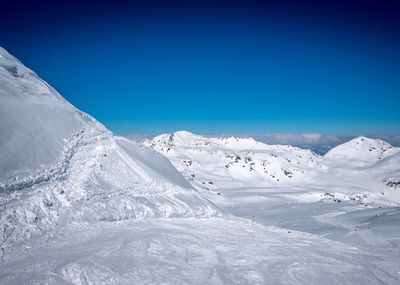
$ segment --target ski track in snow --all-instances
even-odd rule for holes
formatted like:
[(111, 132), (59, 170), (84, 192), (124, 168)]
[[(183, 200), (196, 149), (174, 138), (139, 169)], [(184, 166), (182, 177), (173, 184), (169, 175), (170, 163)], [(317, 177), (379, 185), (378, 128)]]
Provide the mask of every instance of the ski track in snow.
[(67, 142), (64, 148), (62, 156), (59, 162), (55, 166), (47, 168), (42, 170), (37, 173), (34, 173), (29, 176), (17, 177), (8, 182), (0, 182), (0, 191), (7, 192), (23, 190), (23, 189), (31, 187), (37, 184), (51, 180), (59, 179), (66, 171), (69, 166), (70, 161), (76, 150), (85, 130), (83, 130), (75, 134), (72, 139)]

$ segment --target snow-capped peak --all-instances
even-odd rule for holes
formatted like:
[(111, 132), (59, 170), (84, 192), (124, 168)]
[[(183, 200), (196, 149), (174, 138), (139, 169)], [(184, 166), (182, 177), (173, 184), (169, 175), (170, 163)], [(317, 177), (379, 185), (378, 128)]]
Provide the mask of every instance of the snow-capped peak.
[(209, 147), (213, 146), (219, 148), (244, 150), (268, 149), (272, 147), (260, 142), (255, 140), (251, 137), (219, 136), (213, 137), (208, 137), (199, 135), (186, 131), (178, 131), (173, 133), (168, 134), (164, 134), (157, 136), (152, 140), (147, 140), (145, 144), (162, 151), (170, 151), (177, 147), (190, 148), (197, 147)]
[(388, 143), (380, 139), (372, 139), (364, 136), (360, 136), (349, 141), (345, 143), (335, 147), (325, 154), (324, 158), (332, 160), (338, 160), (349, 163), (356, 162), (375, 162), (386, 157), (399, 152), (399, 150)]

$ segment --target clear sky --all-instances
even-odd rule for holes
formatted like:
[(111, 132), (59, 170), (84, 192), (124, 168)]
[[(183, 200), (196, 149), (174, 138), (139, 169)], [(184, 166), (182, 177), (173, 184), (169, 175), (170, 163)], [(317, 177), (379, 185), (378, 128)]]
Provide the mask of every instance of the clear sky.
[(233, 133), (312, 132), (345, 134), (400, 133), (400, 1), (292, 1), (286, 0), (272, 1), (60, 1), (10, 1), (2, 6), (0, 44), (46, 80), (75, 106), (92, 115), (116, 133), (158, 133), (184, 129), (200, 133)]

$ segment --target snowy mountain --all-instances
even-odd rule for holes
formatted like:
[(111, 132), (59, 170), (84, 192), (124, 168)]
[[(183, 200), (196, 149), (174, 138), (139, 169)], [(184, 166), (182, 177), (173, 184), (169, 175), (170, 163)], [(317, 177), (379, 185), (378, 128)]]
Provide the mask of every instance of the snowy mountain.
[(343, 180), (351, 181), (353, 185), (360, 185), (369, 192), (376, 194), (376, 193), (384, 195), (386, 200), (396, 202), (400, 202), (400, 192), (395, 190), (400, 186), (400, 148), (394, 147), (385, 141), (378, 139), (372, 139), (364, 137), (357, 137), (330, 150), (323, 158), (323, 164), (326, 165), (332, 175)]
[(399, 154), (400, 149), (392, 146), (388, 143), (382, 140), (378, 139), (372, 139), (365, 137), (358, 137), (350, 141), (335, 147), (325, 154), (324, 158), (326, 159), (333, 160), (347, 164), (352, 166), (357, 165), (361, 166), (363, 165), (367, 166), (392, 155)]
[(223, 185), (254, 185), (263, 186), (279, 185), (283, 183), (298, 183), (303, 180), (306, 174), (312, 174), (313, 170), (321, 167), (321, 157), (309, 150), (305, 150), (287, 145), (267, 145), (250, 138), (231, 137), (207, 138), (192, 134), (188, 132), (181, 131), (171, 134), (159, 135), (152, 140), (146, 140), (144, 144), (158, 151), (170, 159), (177, 169), (191, 182), (205, 189), (211, 189)]
[[(367, 216), (368, 225), (377, 231), (369, 234), (383, 233), (373, 215), (378, 215), (386, 228), (392, 229), (393, 219), (399, 216), (398, 210), (383, 209), (357, 215), (336, 215), (326, 212), (330, 204), (316, 203), (303, 203), (316, 208), (304, 210), (293, 206), (291, 197), (315, 196), (313, 190), (298, 190), (320, 174), (327, 172), (330, 166), (323, 166), (324, 159), (310, 151), (286, 146), (269, 146), (247, 138), (205, 138), (184, 132), (160, 136), (146, 143), (163, 155), (143, 145), (114, 135), (94, 119), (71, 105), (43, 80), (4, 50), (0, 50), (0, 284), (266, 284), (358, 284), (395, 283), (399, 280), (400, 264), (396, 251), (388, 247), (393, 243), (396, 247), (396, 231), (386, 231), (387, 237), (371, 239), (367, 243), (385, 247), (358, 248), (344, 239), (353, 229), (351, 225), (339, 230), (337, 224), (346, 225), (356, 220), (362, 224)], [(307, 223), (295, 224), (293, 218), (311, 221), (311, 212), (322, 226), (315, 229)], [(224, 195), (209, 195), (210, 191), (202, 187), (218, 188)], [(392, 169), (398, 165), (396, 159), (391, 156), (378, 161), (390, 160)], [(168, 157), (188, 179), (185, 179), (164, 155)], [(275, 208), (277, 201), (291, 202)], [(278, 185), (291, 185), (293, 192)], [(237, 190), (237, 185), (243, 186), (244, 193)]]
[[(144, 144), (156, 150), (170, 159), (175, 166), (196, 188), (219, 192), (221, 188), (244, 187), (287, 187), (305, 185), (314, 188), (319, 185), (322, 190), (328, 187), (342, 188), (340, 192), (354, 192), (367, 190), (373, 193), (384, 191), (388, 191), (386, 185), (396, 173), (400, 173), (400, 150), (381, 140), (376, 140), (363, 137), (356, 138), (332, 149), (323, 157), (316, 154), (311, 151), (286, 145), (268, 145), (249, 138), (230, 137), (226, 138), (204, 137), (181, 131), (176, 133), (160, 135), (151, 140), (147, 140)], [(390, 195), (394, 202), (399, 202), (400, 197), (396, 192), (394, 196)], [(367, 171), (369, 176), (365, 177)]]

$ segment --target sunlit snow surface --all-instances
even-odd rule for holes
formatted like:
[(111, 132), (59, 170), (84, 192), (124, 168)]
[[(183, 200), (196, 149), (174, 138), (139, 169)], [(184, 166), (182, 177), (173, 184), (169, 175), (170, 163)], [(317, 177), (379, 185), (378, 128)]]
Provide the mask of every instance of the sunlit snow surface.
[[(371, 158), (363, 158), (355, 167), (345, 163), (345, 158), (339, 159), (345, 166), (337, 168), (333, 158), (323, 158), (309, 151), (285, 146), (268, 146), (250, 139), (207, 139), (182, 132), (174, 139), (166, 136), (168, 146), (162, 151), (157, 141), (146, 143), (156, 150), (113, 135), (94, 119), (76, 109), (33, 73), (1, 48), (0, 53), (0, 242), (0, 284), (340, 284), (398, 284), (400, 276), (397, 194), (398, 166), (397, 149), (378, 151), (380, 158), (370, 164)], [(366, 168), (371, 179), (359, 182)], [(346, 173), (342, 182), (332, 183), (342, 173)], [(333, 200), (341, 198), (344, 202), (338, 203)], [(172, 165), (179, 169), (183, 176)]]
[(15, 251), (16, 257), (11, 261), (3, 264), (1, 270), (3, 283), (43, 283), (108, 284), (112, 283), (133, 284), (300, 284), (376, 284), (380, 281), (389, 284), (396, 284), (399, 269), (398, 258), (395, 254), (368, 253), (358, 249), (307, 234), (294, 232), (288, 233), (282, 229), (266, 228), (254, 223), (214, 218), (200, 219), (185, 218), (187, 219), (155, 219), (139, 221), (126, 221), (110, 223), (102, 223), (64, 228), (55, 234), (26, 243)]

